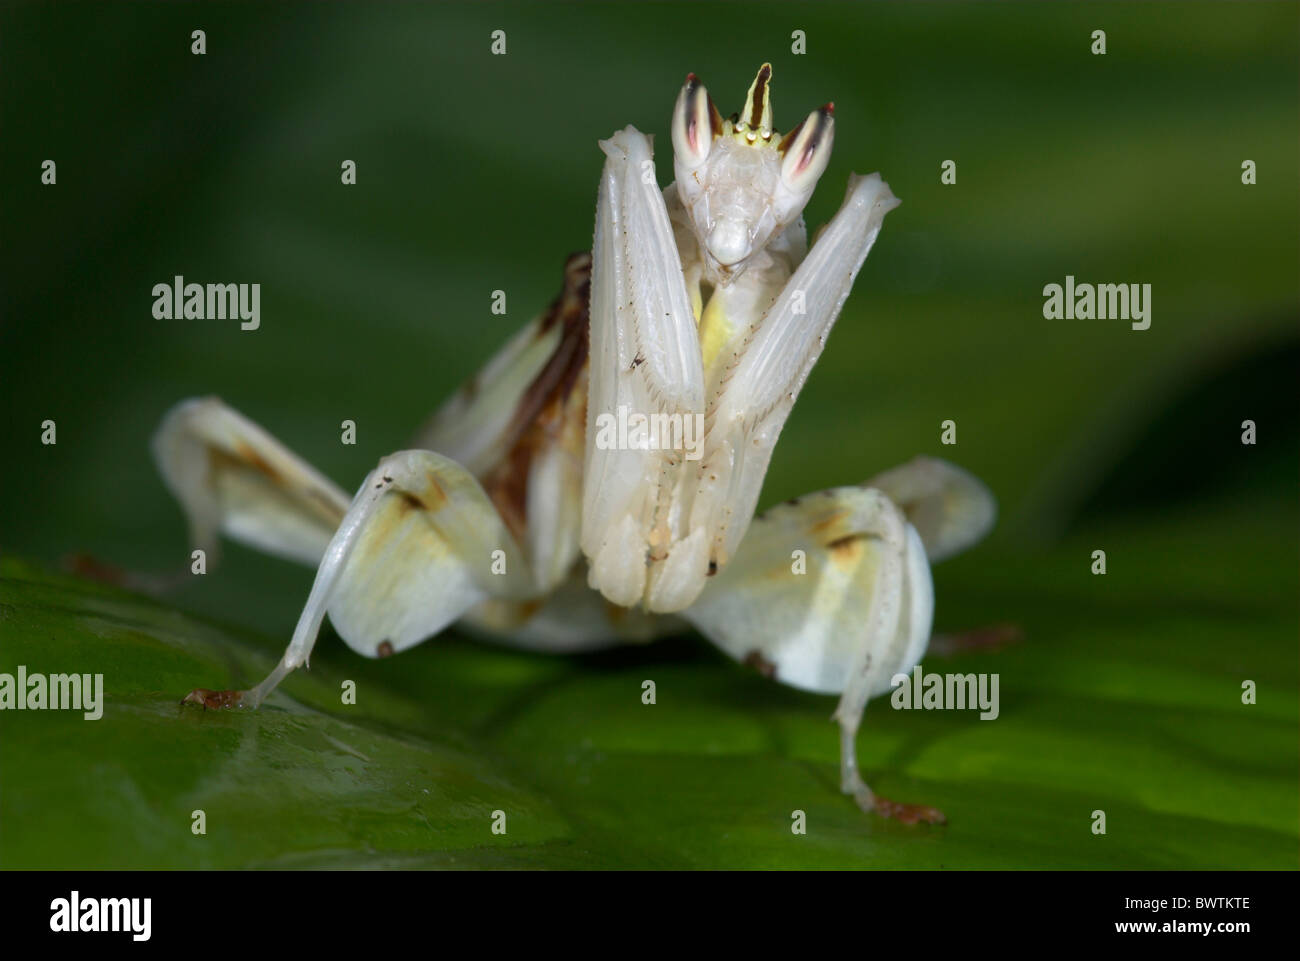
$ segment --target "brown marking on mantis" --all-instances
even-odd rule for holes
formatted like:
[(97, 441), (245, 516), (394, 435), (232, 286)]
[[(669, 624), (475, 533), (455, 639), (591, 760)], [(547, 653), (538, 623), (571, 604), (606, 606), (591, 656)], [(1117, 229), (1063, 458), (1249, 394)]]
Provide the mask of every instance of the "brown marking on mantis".
[(843, 523), (848, 517), (850, 512), (846, 510), (839, 510), (825, 517), (811, 526), (811, 532), (828, 531)]
[(798, 123), (778, 144), (778, 151), (784, 156), (790, 146), (798, 136), (807, 120)]
[(756, 77), (754, 87), (754, 94), (749, 121), (749, 126), (757, 131), (760, 127), (768, 94), (767, 85), (771, 76), (771, 66), (765, 63), (760, 69)]
[(759, 650), (755, 649), (748, 652), (742, 662), (745, 666), (753, 668), (763, 676), (770, 679), (775, 678), (777, 668), (775, 664), (763, 656)]
[(306, 501), (302, 509), (336, 524), (342, 520), (347, 507), (341, 507), (325, 490), (312, 486), (292, 486), (288, 479), (247, 443), (241, 441), (236, 443), (235, 453), (219, 447), (210, 447), (208, 451), (210, 476), (215, 477), (227, 471), (238, 471), (251, 468), (264, 477), (276, 488), (302, 498)]
[(521, 622), (526, 622), (532, 618), (545, 605), (545, 598), (538, 598), (521, 602), (517, 605), (519, 617), (521, 618)]
[[(834, 102), (829, 102), (816, 112), (812, 119), (814, 127), (799, 159), (796, 170), (803, 170), (811, 161), (813, 155), (819, 145), (824, 141), (834, 113)], [(784, 156), (794, 144), (808, 121), (808, 117), (793, 128), (780, 142), (777, 149)], [(817, 237), (827, 225), (823, 225), (819, 230)]]
[(385, 640), (378, 645), (376, 649), (377, 656), (381, 658), (386, 658), (392, 656), (395, 651), (391, 642), (387, 640)]
[[(723, 134), (723, 120), (710, 95), (705, 91), (707, 106), (709, 129), (711, 137), (715, 139)], [(702, 132), (696, 128), (696, 115), (694, 110), (689, 110), (687, 114), (687, 135), (694, 149), (699, 149), (702, 143)], [(687, 75), (686, 81), (688, 102), (693, 102), (697, 91), (702, 85), (696, 74), (692, 72)]]
[(319, 509), (319, 513), (337, 523), (341, 521), (345, 511), (341, 511), (337, 503), (325, 491), (315, 487), (306, 488), (305, 495)]
[(430, 486), (427, 492), (430, 497), (430, 501), (429, 505), (431, 509), (437, 510), (447, 504), (450, 499), (449, 496), (433, 475), (429, 475)]
[(723, 135), (723, 120), (722, 116), (716, 107), (710, 95), (707, 98), (710, 117), (710, 130), (713, 138), (717, 138)]
[(863, 533), (854, 533), (835, 539), (827, 544), (827, 549), (831, 552), (832, 560), (839, 565), (845, 565), (856, 563), (863, 551), (863, 541), (870, 539), (870, 535)]
[(277, 484), (282, 484), (283, 479), (280, 473), (254, 449), (242, 441), (236, 441), (235, 451), (244, 462)]
[[(563, 433), (566, 416), (574, 416), (574, 407), (568, 402), (576, 390), (584, 390), (589, 347), (589, 312), (591, 253), (572, 254), (566, 263), (564, 287), (539, 323), (539, 335), (559, 325), (560, 338), (550, 358), (521, 395), (507, 432), (510, 439), (501, 461), (488, 471), (482, 480), (485, 491), (510, 531), (517, 538), (522, 539), (526, 527), (528, 481), (533, 458)], [(585, 416), (585, 404), (578, 405)]]
[(428, 506), (423, 499), (412, 493), (406, 490), (398, 490), (400, 508), (404, 514), (411, 510), (426, 510)]

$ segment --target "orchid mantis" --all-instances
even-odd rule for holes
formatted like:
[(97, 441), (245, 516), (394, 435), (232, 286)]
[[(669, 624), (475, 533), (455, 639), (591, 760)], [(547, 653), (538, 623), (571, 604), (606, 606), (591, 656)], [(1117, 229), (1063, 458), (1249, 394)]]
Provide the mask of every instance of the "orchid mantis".
[[(841, 786), (863, 809), (909, 821), (943, 819), (936, 810), (878, 798), (857, 772), (855, 741), (866, 703), (921, 660), (930, 636), (933, 596), (929, 564), (980, 540), (994, 522), (994, 499), (976, 478), (942, 461), (921, 458), (862, 484), (826, 489), (753, 515), (777, 438), (895, 198), (878, 174), (851, 177), (844, 203), (809, 250), (802, 212), (827, 164), (834, 134), (833, 104), (819, 108), (784, 137), (773, 127), (769, 64), (762, 65), (738, 114), (724, 120), (696, 75), (687, 76), (672, 118), (675, 183), (659, 188), (650, 138), (629, 126), (605, 140), (593, 249), (569, 258), (562, 291), (550, 308), (522, 330), (420, 430), (411, 449), (384, 457), (351, 498), (251, 421), (214, 398), (185, 401), (169, 412), (153, 441), (160, 472), (188, 515), (192, 541), (214, 560), (220, 535), (317, 567), (315, 580), (287, 650), (271, 675), (248, 692), (196, 690), (185, 700), (207, 706), (257, 706), (288, 673), (307, 662), (326, 614), (345, 643), (366, 657), (386, 656), (416, 645), (454, 623), (533, 649), (568, 652), (648, 639), (692, 626), (733, 657), (796, 689), (840, 694)], [(615, 442), (597, 425), (630, 411), (640, 422), (700, 425), (694, 454), (670, 444)]]

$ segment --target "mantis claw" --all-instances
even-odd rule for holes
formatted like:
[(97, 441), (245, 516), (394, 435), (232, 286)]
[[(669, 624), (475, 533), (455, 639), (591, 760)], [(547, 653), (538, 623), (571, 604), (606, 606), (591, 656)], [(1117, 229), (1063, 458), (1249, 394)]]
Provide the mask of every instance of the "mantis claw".
[(920, 823), (939, 824), (947, 824), (945, 815), (936, 808), (924, 805), (903, 803), (876, 796), (871, 811), (884, 818), (894, 819), (904, 824), (913, 825)]
[(233, 708), (242, 706), (245, 692), (237, 690), (226, 690), (216, 691), (208, 689), (195, 688), (180, 701), (181, 705), (192, 704), (200, 706), (206, 710), (211, 709)]

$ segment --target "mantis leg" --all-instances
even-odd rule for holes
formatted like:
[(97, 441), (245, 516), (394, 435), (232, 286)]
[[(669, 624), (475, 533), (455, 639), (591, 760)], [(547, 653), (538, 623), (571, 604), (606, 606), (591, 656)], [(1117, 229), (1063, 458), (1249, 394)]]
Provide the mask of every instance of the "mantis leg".
[(737, 334), (738, 345), (718, 394), (709, 400), (706, 423), (709, 434), (701, 463), (699, 491), (690, 506), (691, 527), (709, 531), (709, 561), (720, 570), (739, 550), (753, 514), (772, 453), (785, 422), (811, 370), (821, 354), (834, 323), (881, 228), (884, 216), (900, 203), (877, 173), (865, 177), (851, 176), (845, 200), (764, 315)]
[[(963, 469), (940, 459), (922, 456), (873, 477), (864, 485), (882, 490), (901, 508), (919, 533), (931, 564), (943, 560), (968, 548), (986, 536), (995, 522), (997, 507), (994, 497), (984, 483)], [(1000, 623), (956, 633), (934, 634), (928, 650), (935, 656), (950, 656), (960, 653), (993, 651), (1022, 639), (1022, 631), (1015, 624)]]
[(214, 399), (183, 403), (169, 414), (154, 441), (161, 470), (188, 514), (196, 542), (214, 547), (218, 530), (268, 551), (319, 565), (310, 595), (279, 665), (266, 680), (248, 692), (196, 690), (185, 700), (207, 706), (257, 706), (290, 671), (307, 662), (326, 613), (345, 642), (364, 656), (385, 656), (421, 642), (488, 598), (525, 599), (538, 594), (530, 564), (478, 481), (456, 462), (430, 451), (407, 451), (385, 457), (350, 500), (258, 426)]
[(902, 510), (921, 536), (929, 560), (934, 563), (965, 550), (986, 536), (994, 524), (997, 511), (996, 502), (986, 485), (967, 471), (940, 459), (922, 456), (871, 478), (863, 485), (881, 490)]
[[(884, 215), (898, 203), (879, 175), (852, 178), (843, 207), (761, 317), (754, 299), (724, 325), (734, 329), (716, 362), (726, 369), (712, 378), (719, 392), (705, 403), (705, 375), (697, 325), (668, 211), (657, 186), (648, 138), (629, 127), (602, 144), (607, 156), (598, 199), (592, 273), (590, 390), (581, 546), (590, 564), (590, 583), (614, 603), (666, 614), (684, 610), (699, 597), (709, 579), (729, 563), (748, 527), (776, 438), (880, 229)], [(677, 449), (609, 449), (600, 424), (620, 413), (643, 418), (698, 418), (707, 438), (692, 460)]]
[(875, 795), (861, 777), (856, 760), (856, 737), (868, 700), (889, 690), (894, 675), (910, 671), (924, 653), (931, 629), (933, 594), (926, 554), (919, 535), (889, 498), (876, 489), (848, 487), (826, 490), (783, 504), (756, 518), (732, 564), (712, 581), (684, 617), (733, 658), (758, 668), (773, 680), (805, 690), (842, 695), (834, 717), (841, 731), (841, 784), (863, 809), (907, 821), (943, 819), (931, 808), (895, 804)]
[(219, 534), (275, 555), (310, 565), (318, 564), (350, 501), (345, 493), (259, 426), (214, 397), (185, 400), (169, 410), (152, 441), (155, 460), (167, 486), (181, 504), (189, 523), (191, 544), (206, 551), (210, 567), (219, 559)]
[(580, 546), (589, 561), (589, 583), (615, 604), (629, 608), (647, 599), (650, 610), (673, 611), (684, 605), (660, 601), (656, 583), (661, 568), (677, 572), (667, 576), (702, 585), (707, 568), (703, 536), (687, 537), (680, 525), (682, 513), (673, 503), (685, 463), (684, 451), (608, 442), (617, 431), (602, 428), (621, 419), (673, 418), (679, 426), (703, 417), (703, 369), (694, 314), (666, 205), (656, 181), (649, 138), (629, 126), (600, 144), (607, 156), (599, 188), (592, 264), (589, 397)]
[(345, 643), (364, 656), (381, 657), (409, 648), (440, 631), (475, 605), (490, 597), (526, 598), (535, 591), (527, 561), (479, 484), (457, 463), (430, 451), (407, 451), (390, 455), (367, 477), (330, 542), (289, 645), (277, 668), (267, 679), (240, 698), (242, 705), (256, 707), (285, 675), (307, 662), (326, 612)]

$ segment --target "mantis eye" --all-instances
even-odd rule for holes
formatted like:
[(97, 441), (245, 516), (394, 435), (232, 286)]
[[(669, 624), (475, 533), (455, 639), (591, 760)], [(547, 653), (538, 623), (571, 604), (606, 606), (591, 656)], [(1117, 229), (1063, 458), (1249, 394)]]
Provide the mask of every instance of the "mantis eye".
[(812, 113), (783, 139), (778, 148), (784, 156), (781, 171), (782, 182), (795, 193), (811, 192), (817, 181), (825, 170), (829, 160), (833, 141), (834, 121), (833, 117), (834, 103), (829, 103)]
[(672, 124), (672, 138), (677, 161), (687, 170), (695, 170), (708, 158), (714, 139), (722, 133), (722, 119), (704, 86), (692, 72), (687, 77), (676, 103)]

